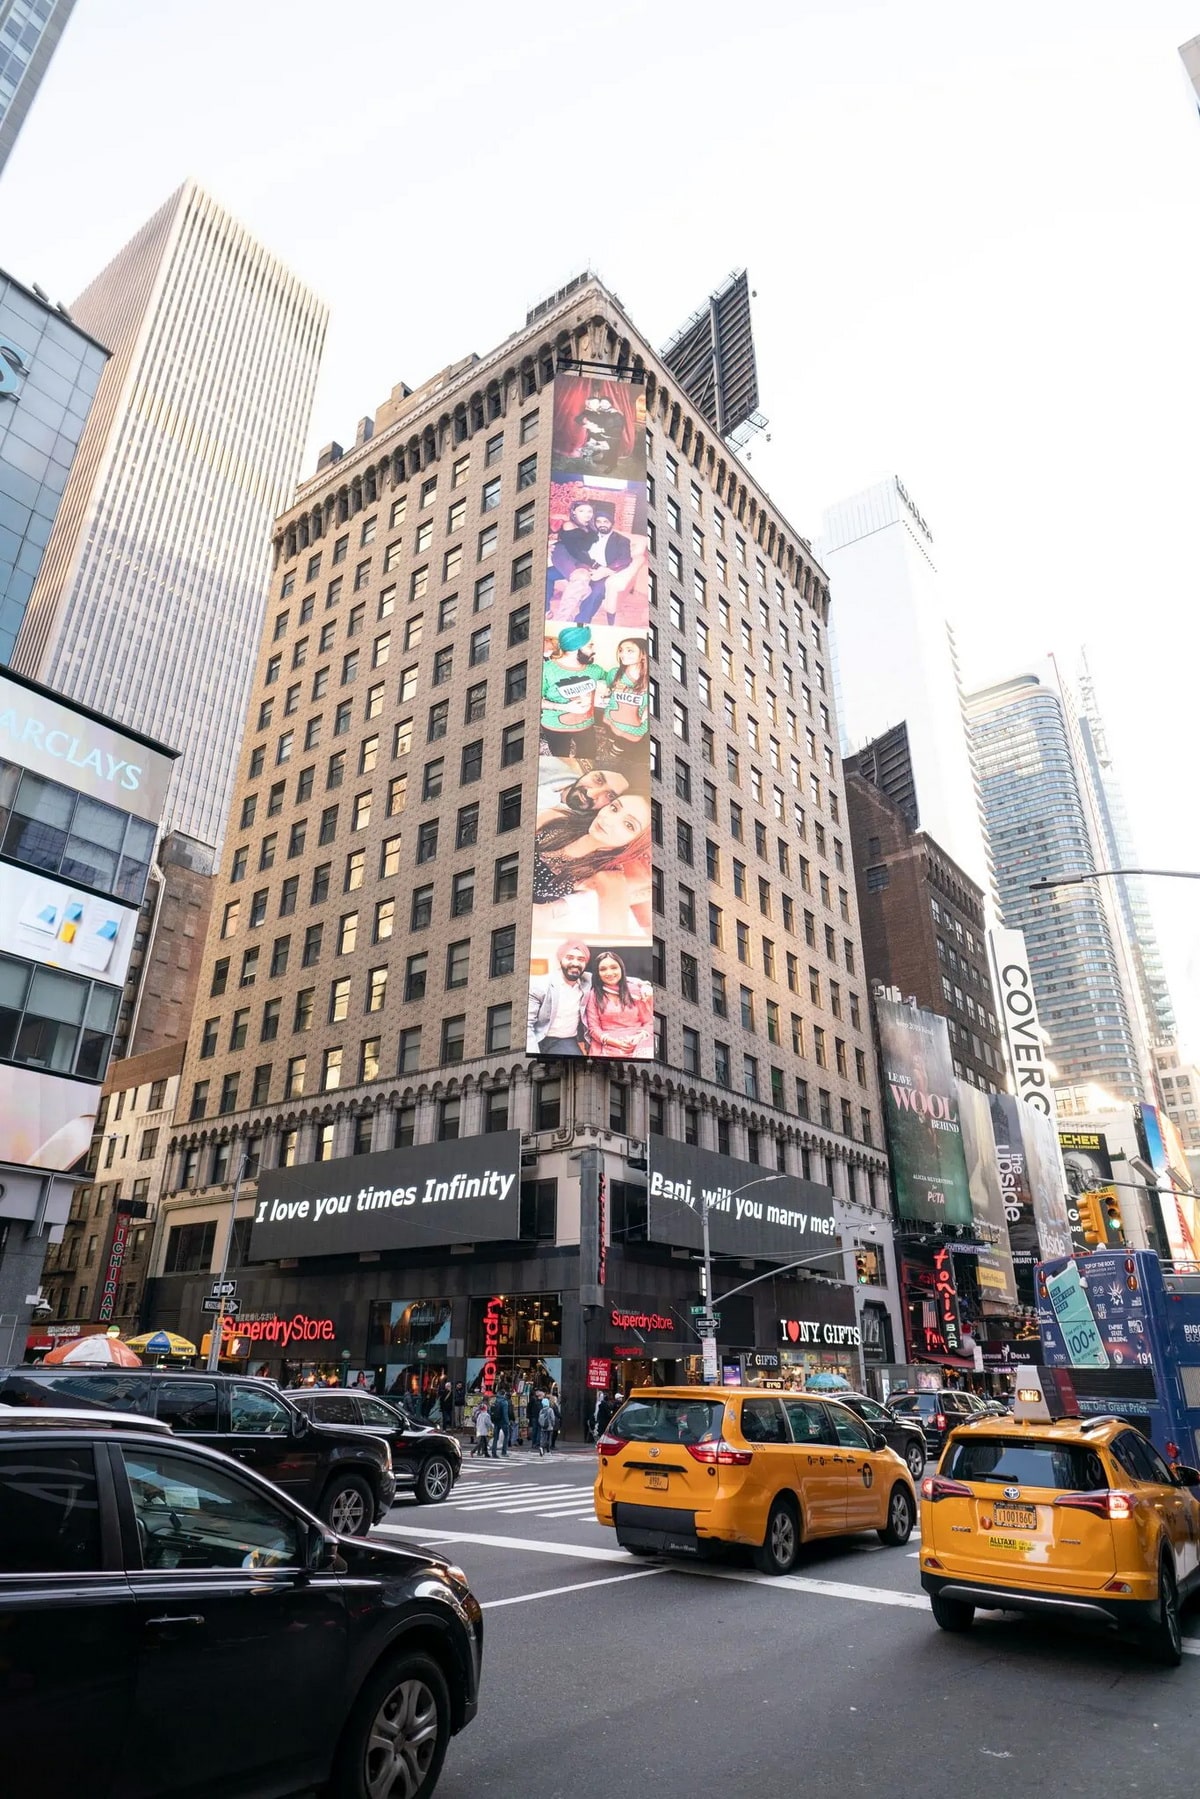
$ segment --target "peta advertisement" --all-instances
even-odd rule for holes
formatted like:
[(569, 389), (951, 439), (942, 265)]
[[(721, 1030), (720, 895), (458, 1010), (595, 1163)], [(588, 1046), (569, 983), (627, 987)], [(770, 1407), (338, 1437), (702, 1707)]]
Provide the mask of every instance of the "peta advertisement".
[(539, 780), (534, 842), (527, 1054), (534, 1056), (650, 1061), (654, 1053), (654, 996), (652, 984), (649, 599), (645, 401), (643, 387), (624, 381), (563, 372), (554, 383), (541, 683)]
[(259, 1179), (249, 1254), (252, 1261), (334, 1255), (393, 1248), (415, 1249), (478, 1241), (512, 1240), (519, 1236), (520, 1132), (514, 1131), (266, 1171)]
[(841, 1278), (841, 1259), (831, 1189), (799, 1177), (767, 1172), (763, 1167), (655, 1136), (651, 1141), (648, 1177), (648, 1239), (699, 1250), (703, 1240), (702, 1215), (707, 1208), (711, 1249), (714, 1255), (787, 1260), (814, 1259), (815, 1271)]
[(945, 1228), (972, 1225), (973, 1217), (956, 1083), (946, 1020), (938, 1015), (903, 1003), (879, 998), (874, 1002), (884, 1074), (883, 1089), (886, 1125), (900, 1220)]

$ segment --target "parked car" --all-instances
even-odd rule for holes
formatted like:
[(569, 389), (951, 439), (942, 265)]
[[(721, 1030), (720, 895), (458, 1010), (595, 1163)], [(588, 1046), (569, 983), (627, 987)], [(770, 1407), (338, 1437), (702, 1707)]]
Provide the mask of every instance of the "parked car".
[(838, 1402), (849, 1407), (874, 1430), (880, 1433), (889, 1445), (905, 1462), (914, 1480), (920, 1481), (928, 1455), (926, 1436), (917, 1418), (895, 1416), (874, 1398), (853, 1392), (839, 1391), (836, 1396)]
[(420, 1503), (437, 1503), (448, 1498), (461, 1471), (462, 1449), (458, 1439), (448, 1432), (414, 1420), (399, 1404), (356, 1389), (302, 1389), (287, 1395), (295, 1406), (318, 1424), (366, 1430), (385, 1439), (390, 1446), (398, 1493), (412, 1490)]
[(5, 1766), (39, 1799), (122, 1798), (148, 1794), (167, 1799), (219, 1791), (224, 1799), (250, 1799), (319, 1787), (337, 1799), (374, 1799), (431, 1793), (450, 1742), (476, 1715), (482, 1646), (482, 1614), (462, 1571), (430, 1552), (341, 1537), (254, 1471), (148, 1417), (80, 1410), (0, 1408), (0, 1639), (4, 1644), (0, 1729)]
[(940, 1389), (901, 1393), (889, 1398), (887, 1408), (895, 1418), (919, 1423), (925, 1434), (929, 1454), (937, 1455), (949, 1431), (957, 1425), (984, 1414), (983, 1404), (972, 1393), (955, 1389)]
[(395, 1495), (395, 1479), (388, 1442), (362, 1430), (316, 1424), (270, 1381), (219, 1374), (128, 1369), (36, 1366), (10, 1369), (0, 1375), (0, 1405), (86, 1407), (132, 1413), (166, 1421), (174, 1433), (227, 1452), (256, 1470), (339, 1532), (349, 1535), (363, 1534), (386, 1515)]

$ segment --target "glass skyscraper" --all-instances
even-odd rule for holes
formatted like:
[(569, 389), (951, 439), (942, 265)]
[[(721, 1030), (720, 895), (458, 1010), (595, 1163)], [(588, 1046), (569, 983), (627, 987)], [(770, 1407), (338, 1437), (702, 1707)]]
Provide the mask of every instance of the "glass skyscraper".
[(0, 167), (2, 171), (74, 5), (76, 0), (0, 0)]
[(1131, 1102), (1145, 1096), (1137, 1014), (1128, 987), (1130, 972), (1121, 966), (1129, 953), (1104, 882), (1092, 882), (1032, 893), (1033, 882), (1087, 873), (1101, 866), (1089, 819), (1092, 809), (1086, 773), (1076, 750), (1070, 709), (1050, 663), (966, 696), (964, 703), (1002, 924), (1025, 934), (1041, 1022), (1050, 1037), (1049, 1050), (1060, 1084), (1096, 1084)]

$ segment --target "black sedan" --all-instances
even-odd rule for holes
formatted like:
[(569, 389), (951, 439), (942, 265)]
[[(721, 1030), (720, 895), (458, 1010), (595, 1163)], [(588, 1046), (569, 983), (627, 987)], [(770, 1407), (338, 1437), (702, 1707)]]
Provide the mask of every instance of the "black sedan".
[(111, 1798), (189, 1799), (201, 1791), (239, 1799), (319, 1788), (343, 1799), (407, 1799), (433, 1791), (451, 1738), (476, 1716), (482, 1643), (482, 1613), (461, 1571), (433, 1553), (338, 1536), (278, 1489), (224, 1454), (179, 1437), (155, 1420), (94, 1411), (0, 1408), (0, 1641), (4, 1646), (0, 1725), (4, 1764), (19, 1788), (49, 1799)]
[(412, 1491), (420, 1503), (437, 1503), (447, 1499), (461, 1471), (462, 1449), (458, 1439), (449, 1432), (415, 1421), (399, 1404), (353, 1388), (305, 1388), (288, 1392), (287, 1398), (318, 1424), (359, 1427), (390, 1443), (397, 1493)]
[(835, 1396), (838, 1401), (851, 1409), (872, 1428), (880, 1432), (885, 1438), (888, 1446), (904, 1459), (915, 1482), (921, 1480), (927, 1458), (927, 1446), (925, 1434), (919, 1422), (895, 1416), (877, 1401), (865, 1395), (839, 1391)]

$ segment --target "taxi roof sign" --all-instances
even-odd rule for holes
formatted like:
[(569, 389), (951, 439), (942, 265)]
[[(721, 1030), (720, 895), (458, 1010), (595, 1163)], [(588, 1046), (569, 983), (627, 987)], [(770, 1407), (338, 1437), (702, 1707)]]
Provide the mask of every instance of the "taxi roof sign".
[(1079, 1415), (1079, 1407), (1069, 1370), (1042, 1366), (1029, 1366), (1022, 1369), (1015, 1395), (1013, 1410), (1017, 1420), (1045, 1423)]

